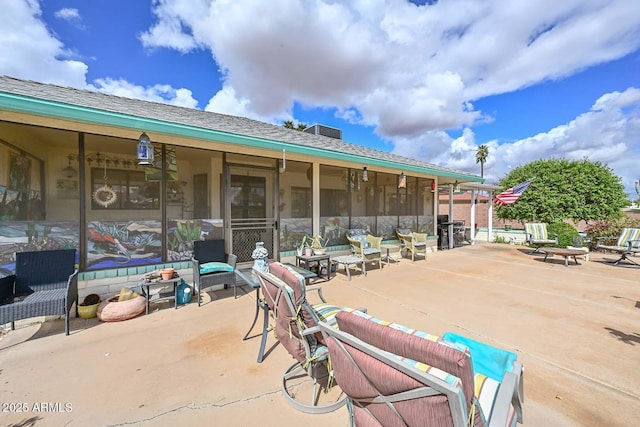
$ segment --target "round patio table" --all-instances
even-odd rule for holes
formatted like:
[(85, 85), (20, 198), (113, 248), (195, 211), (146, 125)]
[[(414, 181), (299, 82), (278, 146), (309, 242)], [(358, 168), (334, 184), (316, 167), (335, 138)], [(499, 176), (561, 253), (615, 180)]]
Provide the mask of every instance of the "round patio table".
[(564, 265), (568, 267), (568, 258), (572, 257), (577, 265), (581, 264), (577, 261), (577, 256), (582, 256), (586, 253), (582, 250), (562, 248), (541, 248), (539, 252), (545, 253), (545, 257), (543, 261), (546, 261), (549, 255), (556, 255), (564, 257)]

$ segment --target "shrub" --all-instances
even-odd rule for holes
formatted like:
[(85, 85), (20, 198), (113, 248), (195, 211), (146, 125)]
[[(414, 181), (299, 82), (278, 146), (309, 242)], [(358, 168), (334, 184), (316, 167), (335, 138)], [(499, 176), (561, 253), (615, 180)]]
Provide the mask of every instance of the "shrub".
[(585, 230), (593, 245), (597, 242), (598, 238), (607, 237), (603, 244), (610, 244), (616, 241), (623, 228), (628, 227), (640, 227), (640, 220), (635, 220), (625, 216), (622, 219), (614, 221), (599, 221), (589, 224), (586, 230)]
[(557, 222), (549, 225), (547, 230), (550, 236), (557, 234), (558, 238), (558, 246), (563, 247), (572, 246), (574, 237), (579, 235), (578, 231), (570, 224), (563, 222)]

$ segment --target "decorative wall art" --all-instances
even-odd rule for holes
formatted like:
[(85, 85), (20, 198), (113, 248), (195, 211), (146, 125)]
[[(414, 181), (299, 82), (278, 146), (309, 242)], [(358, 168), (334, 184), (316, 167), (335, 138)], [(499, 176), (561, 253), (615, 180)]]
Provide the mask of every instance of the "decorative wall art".
[(31, 161), (25, 154), (10, 151), (9, 160), (9, 168), (8, 187), (12, 190), (23, 192), (28, 191), (30, 187), (31, 171)]

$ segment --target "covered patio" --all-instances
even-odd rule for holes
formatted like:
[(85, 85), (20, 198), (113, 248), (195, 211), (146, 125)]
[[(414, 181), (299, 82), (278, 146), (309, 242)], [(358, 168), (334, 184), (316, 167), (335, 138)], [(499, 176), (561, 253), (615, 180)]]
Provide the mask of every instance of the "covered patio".
[[(591, 253), (590, 261), (565, 267), (561, 260), (543, 262), (543, 257), (527, 255), (525, 247), (478, 242), (472, 246), (429, 254), (427, 262), (402, 261), (348, 280), (343, 271), (322, 285), (327, 300), (338, 305), (365, 306), (372, 315), (436, 334), (453, 331), (517, 353), (525, 368), (524, 426), (632, 425), (640, 419), (640, 289), (638, 268), (604, 264), (603, 260), (612, 258), (611, 254)], [(264, 363), (256, 363), (259, 338), (241, 341), (251, 321), (255, 302), (253, 292), (234, 299), (232, 290), (210, 292), (212, 300), (199, 308), (194, 302), (175, 311), (170, 304), (155, 306), (153, 313), (120, 323), (103, 323), (93, 320), (72, 319), (70, 336), (64, 336), (62, 319), (23, 327), (0, 338), (0, 370), (4, 404), (13, 403), (12, 411), (2, 411), (2, 425), (110, 425), (168, 426), (179, 425), (304, 425), (325, 426), (348, 425), (347, 408), (325, 415), (305, 415), (288, 406), (279, 390), (280, 377), (293, 360), (270, 333)], [(18, 404), (27, 411), (17, 412)]]

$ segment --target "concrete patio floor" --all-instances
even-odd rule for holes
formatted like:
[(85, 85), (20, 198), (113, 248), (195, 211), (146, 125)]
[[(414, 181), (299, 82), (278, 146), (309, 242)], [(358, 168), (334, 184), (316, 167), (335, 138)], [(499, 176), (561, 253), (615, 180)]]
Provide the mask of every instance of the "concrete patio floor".
[[(370, 268), (366, 277), (355, 274), (350, 282), (342, 272), (322, 285), (326, 299), (336, 305), (363, 306), (373, 315), (437, 334), (452, 331), (516, 352), (525, 367), (525, 426), (628, 426), (640, 424), (640, 267), (610, 266), (601, 261), (616, 258), (613, 254), (591, 254), (591, 261), (565, 267), (560, 257), (543, 262), (543, 256), (527, 254), (524, 247), (495, 244), (481, 244), (427, 255), (428, 260), (405, 260), (380, 269)], [(208, 426), (213, 425), (236, 426), (348, 426), (347, 408), (325, 415), (306, 415), (290, 407), (281, 396), (279, 386), (282, 374), (293, 360), (270, 333), (264, 363), (255, 363), (260, 338), (241, 341), (252, 319), (255, 301), (253, 292), (234, 300), (232, 290), (210, 292), (211, 301), (199, 308), (194, 302), (175, 311), (170, 304), (157, 304), (153, 313), (118, 323), (101, 323), (96, 320), (72, 319), (70, 336), (65, 336), (62, 319), (23, 327), (4, 335), (0, 340), (0, 426)]]

